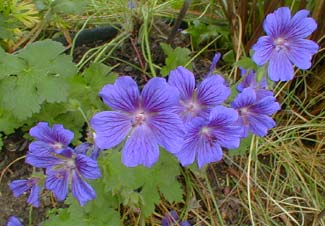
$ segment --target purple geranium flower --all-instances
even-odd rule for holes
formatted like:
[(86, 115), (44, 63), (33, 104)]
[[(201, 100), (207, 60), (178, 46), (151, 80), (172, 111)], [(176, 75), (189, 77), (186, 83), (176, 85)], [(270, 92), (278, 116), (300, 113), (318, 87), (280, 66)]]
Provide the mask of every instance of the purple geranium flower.
[(34, 127), (30, 129), (30, 135), (38, 140), (32, 142), (29, 146), (29, 150), (25, 162), (36, 167), (45, 168), (52, 165), (57, 165), (58, 159), (54, 157), (54, 153), (59, 153), (66, 148), (73, 139), (74, 135), (70, 130), (64, 129), (62, 125), (58, 124), (53, 125), (53, 128), (49, 127), (48, 123), (44, 122), (40, 122)]
[(45, 187), (53, 192), (56, 198), (60, 201), (64, 200), (67, 196), (69, 184), (71, 184), (72, 195), (78, 200), (81, 206), (85, 205), (89, 201), (95, 198), (96, 194), (92, 187), (88, 183), (83, 180), (83, 178), (88, 179), (95, 179), (100, 178), (101, 174), (100, 170), (96, 161), (83, 154), (77, 154), (74, 150), (70, 148), (66, 148), (59, 154), (55, 154), (55, 156), (58, 160), (55, 166), (50, 165), (46, 171), (47, 177), (45, 183)]
[(64, 129), (63, 125), (59, 124), (54, 124), (51, 129), (51, 127), (49, 127), (48, 123), (44, 122), (40, 122), (34, 127), (30, 129), (30, 135), (38, 140), (33, 142), (29, 149), (33, 149), (34, 148), (38, 150), (43, 149), (41, 150), (46, 149), (50, 151), (59, 151), (64, 148), (68, 146), (73, 139), (74, 135), (70, 130)]
[(224, 85), (225, 81), (221, 76), (217, 75), (207, 76), (198, 86), (196, 90), (195, 85), (195, 78), (192, 72), (185, 68), (180, 66), (169, 73), (168, 83), (172, 86), (176, 87), (180, 94), (180, 102), (176, 108), (176, 112), (182, 117), (185, 122), (189, 122), (190, 120), (196, 117), (207, 117), (211, 108), (217, 105), (223, 103), (227, 99), (230, 94), (230, 88)]
[(247, 137), (250, 130), (253, 134), (260, 136), (265, 136), (269, 129), (273, 128), (276, 124), (270, 116), (280, 109), (280, 105), (276, 101), (276, 99), (272, 96), (266, 96), (260, 99), (258, 99), (255, 91), (250, 87), (246, 88), (240, 93), (236, 97), (231, 104), (232, 107), (238, 111), (240, 118), (239, 116), (238, 124), (244, 128), (242, 137)]
[[(46, 168), (47, 177), (45, 183), (45, 188), (51, 190), (59, 201), (64, 200), (67, 196), (69, 184), (71, 184), (72, 195), (79, 201), (80, 205), (83, 205), (90, 200), (95, 198), (96, 196), (95, 192), (90, 185), (82, 179), (98, 179), (101, 175), (97, 162), (86, 155), (89, 145), (85, 144), (78, 146), (75, 150), (67, 146), (73, 137), (73, 133), (71, 131), (64, 129), (62, 125), (54, 125), (53, 128), (49, 128), (47, 123), (39, 123), (38, 125), (32, 128), (30, 132), (32, 136), (36, 137), (38, 140), (31, 143), (26, 158), (26, 162), (36, 167)], [(57, 150), (50, 145), (54, 143), (59, 144)]]
[(117, 79), (114, 85), (107, 85), (101, 90), (100, 95), (105, 103), (115, 111), (106, 111), (95, 114), (91, 122), (91, 127), (96, 131), (95, 143), (101, 149), (109, 149), (119, 144), (127, 137), (126, 142), (122, 151), (122, 162), (129, 167), (133, 167), (142, 164), (147, 167), (151, 167), (159, 158), (159, 145), (172, 153), (178, 152), (183, 140), (183, 125), (182, 121), (177, 114), (172, 111), (172, 107), (178, 102), (179, 98), (175, 89), (167, 84), (165, 80), (161, 78), (152, 78), (144, 87), (141, 94), (135, 81), (130, 76), (124, 76)]
[(237, 89), (237, 90), (241, 92), (246, 88), (250, 87), (254, 89), (256, 93), (258, 99), (259, 99), (265, 96), (272, 96), (273, 94), (273, 92), (269, 90), (265, 89), (267, 88), (267, 82), (265, 77), (262, 78), (261, 81), (258, 82), (257, 80), (255, 71), (253, 70), (248, 71), (242, 68), (240, 68), (242, 78), (243, 77), (244, 77), (241, 83), (238, 84)]
[(12, 190), (15, 197), (19, 197), (21, 195), (25, 192), (29, 190), (31, 190), (29, 197), (27, 201), (27, 202), (35, 207), (39, 207), (40, 203), (39, 199), (41, 190), (41, 188), (38, 184), (39, 180), (39, 178), (32, 178), (27, 180), (28, 179), (16, 180), (12, 181), (9, 186), (11, 190)]
[(161, 225), (164, 226), (174, 226), (178, 225), (183, 226), (191, 226), (189, 222), (187, 221), (182, 221), (178, 223), (177, 223), (179, 218), (178, 214), (174, 211), (171, 211), (168, 213), (163, 217)]
[(7, 226), (23, 226), (21, 222), (17, 217), (13, 216), (11, 216), (8, 221), (6, 225)]
[(289, 7), (282, 7), (267, 16), (264, 22), (263, 27), (267, 35), (260, 37), (257, 43), (253, 47), (254, 52), (253, 59), (257, 65), (263, 65), (269, 61), (268, 70), (268, 74), (271, 80), (276, 81), (287, 81), (293, 79), (294, 73), (292, 63), (301, 69), (307, 69), (311, 67), (311, 58), (313, 54), (317, 53), (319, 46), (313, 41), (304, 39), (308, 36), (317, 28), (317, 24), (313, 18), (307, 17), (310, 11), (306, 10), (299, 10), (291, 19), (291, 13)]
[(233, 109), (222, 106), (217, 106), (212, 109), (208, 118), (204, 118), (198, 117), (191, 120), (188, 125), (187, 132), (184, 143), (180, 152), (176, 154), (177, 157), (183, 166), (189, 165), (197, 159), (199, 168), (201, 168), (208, 163), (221, 160), (223, 154), (222, 151), (222, 147), (229, 148), (237, 148), (240, 143), (240, 139), (242, 132), (242, 128), (238, 125), (235, 124), (238, 119), (238, 113)]

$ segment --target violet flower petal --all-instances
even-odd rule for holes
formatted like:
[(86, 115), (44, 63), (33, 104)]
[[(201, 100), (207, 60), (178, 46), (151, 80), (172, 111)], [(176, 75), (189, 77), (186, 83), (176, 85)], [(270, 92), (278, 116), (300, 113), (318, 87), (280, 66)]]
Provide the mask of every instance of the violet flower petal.
[(268, 74), (271, 80), (274, 81), (287, 81), (293, 79), (294, 75), (293, 65), (291, 63), (286, 53), (282, 51), (283, 52), (276, 52), (274, 51), (270, 59), (269, 65), (268, 68)]
[(207, 75), (207, 76), (211, 76), (213, 73), (213, 72), (216, 67), (216, 66), (219, 61), (221, 57), (221, 53), (219, 53), (217, 52), (214, 56), (208, 72)]
[(240, 140), (242, 132), (242, 128), (236, 124), (236, 123), (238, 119), (238, 114), (236, 110), (222, 106), (215, 106), (217, 107), (213, 108), (210, 114), (208, 127), (212, 128), (213, 130), (211, 132), (216, 139), (216, 143), (221, 146), (227, 148), (231, 149), (234, 148), (238, 148), (240, 144)]
[(55, 152), (52, 151), (48, 149), (44, 142), (40, 141), (33, 141), (29, 146), (29, 150), (26, 157), (25, 162), (35, 167), (44, 168), (51, 167), (62, 163), (62, 159), (57, 157)]
[(287, 7), (280, 7), (272, 13), (269, 14), (266, 18), (263, 24), (263, 27), (266, 33), (270, 36), (278, 36), (284, 33), (290, 22), (291, 14), (290, 9)]
[(269, 116), (265, 115), (253, 114), (247, 116), (249, 123), (249, 128), (252, 132), (252, 133), (262, 137), (266, 136), (269, 129), (273, 128), (276, 124), (274, 120)]
[(6, 225), (7, 226), (23, 226), (21, 222), (17, 217), (13, 216), (11, 216), (8, 221)]
[(52, 191), (54, 195), (57, 199), (59, 201), (63, 201), (66, 197), (68, 193), (69, 175), (69, 174), (66, 169), (61, 169), (57, 170), (47, 169), (47, 173), (46, 171), (47, 177), (45, 183), (45, 188)]
[(105, 104), (112, 108), (113, 110), (117, 110), (127, 112), (134, 112), (138, 107), (140, 93), (138, 87), (136, 83), (131, 77), (127, 76), (123, 76), (119, 78), (115, 81), (114, 85), (109, 84), (103, 87), (99, 94), (102, 98)]
[(66, 146), (73, 140), (74, 136), (74, 135), (71, 131), (64, 128), (63, 125), (58, 124), (54, 124), (51, 129), (51, 126), (50, 128), (47, 122), (39, 122), (37, 125), (30, 129), (30, 135), (39, 140), (47, 143), (50, 144), (60, 143), (64, 146)]
[(79, 154), (75, 159), (75, 163), (79, 173), (85, 178), (88, 179), (96, 179), (102, 176), (101, 175), (101, 174), (97, 161), (92, 159), (89, 157), (85, 155)]
[(317, 26), (316, 21), (312, 18), (307, 18), (308, 14), (309, 16), (309, 11), (307, 10), (300, 10), (293, 16), (287, 29), (287, 33), (286, 34), (287, 38), (298, 38), (300, 39), (308, 37), (312, 32), (316, 30)]
[(161, 223), (162, 226), (170, 226), (174, 225), (175, 221), (176, 223), (179, 218), (177, 213), (175, 213), (177, 212), (173, 210), (171, 211), (164, 216)]
[(72, 183), (71, 190), (72, 194), (79, 202), (81, 206), (83, 206), (89, 201), (96, 198), (96, 194), (94, 190), (88, 183), (81, 179), (81, 177), (76, 173), (78, 172), (73, 172), (72, 175)]
[(204, 144), (204, 140), (201, 138), (200, 133), (201, 128), (207, 124), (205, 119), (201, 118), (195, 118), (189, 122), (186, 127), (187, 127), (187, 132), (184, 139), (184, 143), (181, 149), (178, 153), (175, 154), (178, 159), (182, 165), (182, 166), (186, 166), (191, 164), (194, 162), (198, 152), (199, 152), (201, 148)]
[(318, 52), (318, 50), (319, 46), (313, 41), (304, 39), (296, 39), (290, 43), (291, 48), (289, 53), (288, 56), (291, 62), (297, 66), (299, 68), (305, 70), (305, 69), (309, 69), (311, 67), (311, 63), (312, 55)]
[(40, 205), (40, 199), (41, 187), (37, 185), (34, 185), (31, 190), (31, 192), (28, 198), (27, 202), (31, 205), (35, 207), (39, 207)]
[(179, 91), (180, 95), (181, 100), (187, 100), (191, 99), (195, 88), (195, 78), (193, 73), (189, 70), (181, 66), (178, 66), (178, 67), (170, 72), (168, 79), (168, 83)]
[(145, 112), (151, 112), (149, 113), (165, 111), (170, 111), (170, 108), (177, 104), (179, 100), (179, 96), (177, 90), (173, 87), (169, 85), (168, 84), (165, 79), (156, 77), (157, 78), (154, 78), (150, 79), (144, 87), (141, 94), (141, 99), (142, 107)]
[(123, 141), (131, 129), (132, 125), (131, 117), (125, 113), (109, 111), (103, 111), (105, 112), (100, 112), (94, 115), (90, 122), (92, 128), (96, 131), (95, 141), (96, 145), (101, 149), (108, 149), (113, 147), (117, 145)]
[(157, 141), (152, 132), (148, 127), (143, 125), (136, 127), (127, 140), (124, 147), (122, 151), (122, 161), (125, 166), (130, 167), (134, 167), (142, 164), (146, 167), (151, 167), (158, 160), (159, 156), (159, 149)]
[(157, 141), (159, 145), (161, 145), (163, 148), (172, 153), (175, 153), (179, 151), (181, 147), (183, 141), (184, 131), (184, 126), (182, 121), (178, 115), (172, 113), (162, 112), (163, 113), (158, 113), (150, 117), (149, 118), (147, 123), (153, 134), (154, 134)]
[(252, 57), (253, 61), (258, 65), (263, 65), (268, 62), (272, 54), (274, 49), (273, 42), (272, 38), (268, 36), (263, 36), (258, 39), (257, 43), (253, 45), (252, 49), (254, 50), (254, 53)]
[(229, 96), (231, 92), (229, 87), (225, 86), (224, 84), (224, 80), (221, 76), (217, 75), (213, 75), (206, 78), (198, 85), (197, 92), (197, 98), (202, 105), (210, 107), (223, 103)]
[(79, 144), (78, 146), (74, 148), (74, 152), (77, 154), (82, 154), (86, 155), (88, 151), (92, 146), (90, 143), (86, 142)]
[(10, 183), (9, 186), (13, 193), (14, 197), (18, 197), (31, 188), (30, 187), (29, 185), (28, 187), (28, 180), (24, 179), (19, 179), (21, 180), (15, 180)]

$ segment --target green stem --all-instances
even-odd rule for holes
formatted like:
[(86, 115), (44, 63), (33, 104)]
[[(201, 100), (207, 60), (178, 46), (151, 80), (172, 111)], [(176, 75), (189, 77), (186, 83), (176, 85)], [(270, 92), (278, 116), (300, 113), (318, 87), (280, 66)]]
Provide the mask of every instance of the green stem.
[(85, 28), (88, 22), (92, 17), (91, 15), (85, 22), (81, 28), (76, 34), (73, 40), (70, 52), (70, 56), (72, 56), (74, 51), (75, 45), (75, 43), (77, 39), (80, 34)]
[(29, 211), (29, 226), (32, 226), (32, 214), (33, 206), (30, 206)]
[(251, 142), (249, 154), (248, 158), (247, 175), (247, 194), (248, 204), (250, 216), (252, 226), (254, 226), (255, 225), (254, 220), (252, 208), (251, 199), (251, 180), (250, 176), (251, 172), (251, 167), (252, 155), (255, 149), (255, 136), (253, 135)]
[(142, 55), (144, 56), (144, 58), (147, 62), (149, 66), (152, 76), (155, 77), (157, 76), (156, 73), (155, 69), (153, 65), (151, 54), (150, 46), (149, 42), (148, 25), (148, 16), (147, 12), (143, 12), (143, 26), (142, 24), (143, 29), (142, 36), (143, 34), (142, 41), (143, 39), (141, 47), (143, 53), (147, 53)]
[(184, 180), (185, 178), (186, 194), (185, 207), (183, 213), (181, 214), (181, 218), (185, 217), (184, 216), (184, 213), (187, 213), (189, 210), (190, 206), (191, 196), (188, 194), (192, 194), (191, 193), (193, 189), (192, 184), (189, 177), (189, 170), (186, 168), (184, 168), (183, 172)]
[(82, 109), (80, 108), (82, 107), (78, 107), (78, 109), (83, 117), (88, 126), (89, 128), (90, 126), (90, 125), (86, 115)]
[[(208, 189), (214, 205), (215, 209), (217, 213), (218, 219), (221, 226), (224, 226), (224, 224), (222, 216), (219, 210), (219, 208), (215, 198), (214, 199), (214, 194), (208, 178), (207, 176), (207, 172), (206, 171), (202, 174), (204, 174), (204, 178), (205, 178)], [(214, 223), (213, 219), (212, 222)]]

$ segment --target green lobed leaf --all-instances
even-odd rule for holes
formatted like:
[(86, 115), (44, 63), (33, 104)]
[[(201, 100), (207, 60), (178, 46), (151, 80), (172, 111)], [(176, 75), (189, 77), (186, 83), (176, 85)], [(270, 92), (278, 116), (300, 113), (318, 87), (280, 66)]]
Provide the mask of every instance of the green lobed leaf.
[(46, 67), (50, 75), (60, 76), (67, 77), (75, 75), (77, 73), (77, 69), (75, 65), (72, 61), (72, 57), (68, 55), (59, 55), (53, 60), (49, 61), (49, 63)]
[(241, 59), (235, 63), (235, 66), (241, 67), (245, 69), (252, 69), (256, 70), (257, 68), (257, 66), (251, 58), (243, 56), (242, 58), (241, 56)]
[(103, 179), (107, 187), (115, 194), (121, 194), (125, 204), (131, 202), (124, 199), (134, 199), (134, 192), (137, 192), (142, 198), (140, 199), (137, 207), (141, 209), (145, 217), (151, 215), (155, 209), (155, 205), (160, 202), (160, 192), (170, 202), (180, 202), (183, 198), (183, 191), (176, 177), (180, 174), (180, 170), (179, 165), (175, 157), (165, 151), (161, 151), (159, 160), (152, 168), (148, 168), (141, 166), (130, 168), (125, 167), (121, 162), (121, 153), (114, 150), (103, 159), (104, 171), (104, 177)]
[(19, 51), (17, 55), (19, 58), (23, 58), (28, 64), (30, 66), (36, 67), (39, 68), (43, 68), (52, 63), (52, 61), (62, 53), (63, 53), (65, 49), (63, 45), (61, 43), (46, 39), (47, 40), (38, 41), (31, 44), (27, 46), (23, 49)]
[[(168, 44), (162, 43), (160, 45), (162, 49), (167, 57), (165, 60), (165, 66), (163, 66), (160, 72), (162, 76), (167, 76), (171, 70), (175, 69), (178, 66), (185, 66), (190, 60), (190, 56), (191, 52), (189, 49), (185, 48), (178, 47), (174, 49), (169, 46)], [(191, 70), (191, 66), (189, 66), (190, 68)]]
[(70, 195), (64, 203), (70, 206), (64, 209), (59, 209), (51, 210), (49, 214), (49, 219), (44, 222), (43, 226), (58, 226), (56, 225), (65, 226), (71, 225), (86, 226), (101, 226), (112, 225), (117, 226), (121, 225), (120, 220), (120, 214), (114, 208), (118, 208), (119, 204), (116, 199), (109, 192), (105, 191), (104, 183), (99, 180), (91, 182), (92, 186), (96, 192), (96, 198), (88, 202), (85, 206), (81, 207), (75, 198)]
[(222, 57), (223, 61), (225, 61), (227, 63), (233, 64), (234, 60), (235, 62), (235, 58), (234, 51), (233, 50), (229, 50), (229, 51), (225, 53)]
[(21, 121), (31, 117), (35, 113), (40, 112), (42, 103), (43, 105), (45, 102), (52, 103), (66, 102), (68, 95), (68, 90), (69, 86), (66, 78), (76, 74), (77, 70), (74, 64), (73, 64), (71, 56), (63, 55), (62, 54), (65, 49), (60, 43), (49, 40), (44, 40), (33, 43), (20, 51), (15, 55), (3, 53), (1, 54), (10, 59), (10, 62), (4, 61), (4, 70), (7, 77), (0, 81), (0, 107), (6, 110), (19, 120)]
[(68, 92), (68, 86), (67, 82), (64, 78), (60, 77), (41, 76), (43, 77), (38, 77), (37, 88), (37, 92), (39, 96), (39, 103), (44, 103), (42, 102), (47, 101), (49, 103), (59, 102), (63, 102), (67, 100)]
[(84, 71), (83, 75), (87, 83), (88, 87), (94, 88), (93, 89), (97, 92), (98, 92), (102, 89), (104, 85), (114, 83), (117, 77), (116, 73), (111, 73), (111, 67), (108, 66), (101, 63), (93, 63), (91, 66)]
[[(194, 48), (198, 48), (201, 43), (208, 40), (216, 37), (221, 34), (225, 37), (229, 37), (229, 29), (227, 25), (221, 22), (217, 24), (205, 23), (203, 23), (198, 20), (194, 20), (190, 25), (189, 23), (189, 28), (185, 31), (191, 35), (191, 40), (194, 47)], [(224, 44), (226, 43), (226, 39), (223, 43)]]
[(92, 117), (95, 110), (107, 108), (102, 102), (98, 95), (101, 89), (107, 84), (112, 84), (116, 80), (117, 76), (116, 74), (111, 72), (111, 68), (103, 64), (97, 63), (93, 63), (90, 67), (86, 69), (82, 75), (78, 75), (73, 77), (69, 79), (70, 91), (70, 100), (78, 102), (79, 107), (85, 111), (88, 118)]
[(8, 134), (13, 133), (15, 129), (19, 127), (21, 125), (19, 121), (12, 116), (9, 112), (5, 110), (0, 108), (0, 131), (6, 133), (4, 134)]
[(74, 135), (74, 140), (71, 142), (74, 144), (78, 143), (79, 140), (82, 136), (82, 128), (85, 124), (86, 122), (82, 115), (80, 111), (68, 111), (55, 117), (54, 121), (57, 123), (59, 123), (65, 125), (66, 128), (68, 128), (73, 131)]
[(61, 102), (66, 100), (68, 95), (68, 86), (66, 82), (63, 78), (57, 77), (41, 76), (36, 73), (28, 72), (27, 74), (17, 77), (9, 77), (0, 82), (0, 103), (3, 108), (12, 113), (13, 116), (20, 120), (23, 120), (27, 118), (32, 116), (32, 114), (39, 112), (41, 108), (41, 104), (45, 101), (50, 103), (57, 102)]
[(1, 82), (0, 83), (0, 98), (2, 98), (0, 103), (3, 108), (10, 112), (16, 117), (20, 120), (30, 117), (34, 113), (39, 112), (40, 110), (39, 95), (38, 97), (35, 81), (25, 76), (21, 76), (19, 77), (9, 77)]
[(0, 46), (0, 80), (8, 76), (12, 75), (16, 75), (25, 68), (25, 62), (21, 59), (19, 58), (15, 55), (6, 53)]

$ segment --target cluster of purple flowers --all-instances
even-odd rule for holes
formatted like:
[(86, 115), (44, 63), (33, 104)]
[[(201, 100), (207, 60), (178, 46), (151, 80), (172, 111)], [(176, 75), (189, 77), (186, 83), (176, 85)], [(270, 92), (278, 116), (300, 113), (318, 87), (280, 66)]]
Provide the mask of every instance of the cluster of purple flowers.
[[(114, 85), (107, 85), (101, 90), (100, 95), (103, 100), (113, 111), (106, 111), (96, 114), (91, 121), (91, 125), (96, 133), (95, 143), (101, 149), (109, 149), (125, 141), (122, 153), (122, 162), (130, 168), (141, 164), (149, 168), (159, 159), (159, 146), (174, 154), (183, 166), (189, 165), (196, 160), (200, 168), (209, 163), (220, 160), (222, 156), (222, 148), (237, 148), (240, 143), (240, 139), (248, 136), (249, 131), (258, 136), (265, 136), (269, 130), (276, 125), (271, 116), (281, 108), (271, 91), (267, 89), (266, 77), (258, 82), (254, 71), (242, 71), (243, 80), (237, 87), (239, 93), (230, 104), (231, 108), (225, 107), (224, 103), (232, 92), (220, 75), (214, 75), (213, 71), (221, 55), (216, 53), (209, 71), (203, 81), (196, 86), (195, 78), (192, 72), (181, 66), (170, 72), (168, 82), (161, 78), (152, 78), (144, 87), (141, 93), (135, 81), (129, 75), (118, 78)], [(267, 35), (260, 38), (253, 47), (254, 53), (253, 60), (259, 65), (267, 64), (269, 78), (274, 81), (286, 81), (293, 78), (293, 64), (302, 69), (310, 68), (312, 55), (318, 51), (318, 46), (314, 41), (304, 39), (318, 27), (314, 19), (307, 17), (310, 11), (304, 10), (299, 11), (291, 18), (289, 7), (282, 7), (267, 16), (264, 22), (264, 29)]]
[(84, 179), (96, 179), (100, 177), (101, 173), (96, 160), (91, 158), (86, 155), (89, 146), (85, 145), (80, 145), (74, 149), (68, 146), (75, 135), (71, 131), (66, 129), (61, 125), (56, 124), (51, 128), (46, 122), (41, 122), (30, 130), (30, 135), (36, 139), (29, 146), (29, 150), (26, 157), (26, 163), (39, 168), (43, 168), (46, 174), (45, 183), (44, 182), (44, 178), (36, 176), (29, 179), (17, 180), (12, 181), (9, 185), (15, 197), (17, 197), (30, 190), (30, 194), (27, 202), (35, 207), (40, 207), (40, 195), (43, 187), (53, 192), (54, 196), (60, 201), (63, 201), (66, 197), (70, 187), (72, 194), (79, 202), (82, 207), (85, 204), (96, 197), (96, 194), (92, 187)]
[[(266, 90), (265, 85), (257, 83), (254, 73), (250, 73), (239, 86), (240, 93), (231, 104), (233, 108), (225, 107), (224, 103), (230, 95), (231, 91), (226, 82), (221, 76), (211, 73), (211, 69), (203, 81), (196, 85), (194, 74), (186, 68), (179, 66), (169, 74), (168, 82), (162, 78), (152, 78), (143, 88), (141, 94), (135, 81), (130, 76), (123, 76), (117, 79), (114, 85), (108, 84), (101, 90), (100, 95), (103, 100), (113, 111), (106, 111), (95, 114), (91, 121), (91, 125), (96, 134), (95, 143), (101, 149), (107, 149), (112, 148), (125, 141), (122, 153), (122, 162), (129, 167), (140, 165), (150, 167), (159, 159), (159, 145), (175, 155), (183, 166), (191, 164), (196, 160), (200, 169), (208, 163), (217, 161), (222, 158), (222, 148), (239, 148), (240, 140), (250, 131), (260, 136), (265, 136), (268, 130), (276, 125), (270, 116), (281, 108), (270, 91)], [(220, 56), (216, 53), (212, 65), (215, 65)]]
[(267, 84), (265, 78), (258, 82), (254, 71), (250, 71), (242, 70), (241, 73), (244, 78), (242, 82), (237, 86), (237, 89), (240, 93), (236, 97), (231, 103), (231, 107), (237, 111), (239, 115), (238, 123), (243, 129), (242, 137), (247, 137), (249, 131), (256, 135), (263, 137), (267, 134), (268, 130), (272, 128), (276, 125), (275, 121), (271, 117), (276, 111), (280, 110), (280, 105), (277, 103), (272, 91), (267, 90)]

